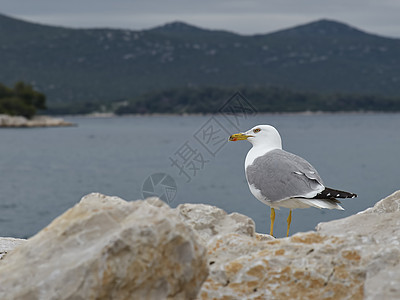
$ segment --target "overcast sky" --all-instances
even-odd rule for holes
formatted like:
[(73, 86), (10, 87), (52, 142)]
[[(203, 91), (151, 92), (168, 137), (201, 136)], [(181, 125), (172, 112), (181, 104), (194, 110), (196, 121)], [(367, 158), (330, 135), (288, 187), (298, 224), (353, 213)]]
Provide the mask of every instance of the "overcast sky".
[(369, 32), (391, 37), (400, 38), (400, 0), (229, 0), (86, 0), (0, 0), (0, 12), (4, 14), (27, 20), (52, 25), (59, 25), (77, 28), (92, 28), (97, 27), (120, 28), (137, 30), (153, 27), (173, 21), (182, 21), (205, 28), (214, 29), (223, 29), (243, 34), (266, 33), (325, 18), (343, 22)]

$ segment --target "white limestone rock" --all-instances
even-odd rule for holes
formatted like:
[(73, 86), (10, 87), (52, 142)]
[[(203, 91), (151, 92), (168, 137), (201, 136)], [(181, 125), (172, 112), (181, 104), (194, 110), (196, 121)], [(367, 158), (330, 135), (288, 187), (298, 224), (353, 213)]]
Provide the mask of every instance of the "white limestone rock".
[(10, 238), (4, 237), (0, 237), (0, 260), (9, 252), (18, 246), (18, 245), (22, 244), (27, 241), (24, 239)]
[[(200, 299), (222, 299), (226, 298), (243, 299), (362, 299), (363, 287), (363, 273), (358, 270), (360, 257), (338, 238), (331, 238), (315, 233), (310, 232), (295, 235), (289, 238), (258, 242), (258, 246), (254, 252), (238, 256), (234, 259), (219, 265), (219, 272), (215, 272), (211, 267), (211, 274), (204, 284), (200, 292)], [(218, 274), (220, 277), (212, 277)]]
[(400, 191), (381, 201), (366, 213), (355, 215), (347, 218), (319, 224), (316, 232), (298, 233), (288, 238), (268, 240), (255, 236), (239, 234), (220, 229), (226, 234), (211, 238), (208, 243), (208, 252), (211, 262), (210, 273), (199, 294), (199, 299), (400, 299), (400, 213), (398, 206)]
[(358, 214), (362, 214), (371, 213), (381, 214), (400, 211), (400, 190), (393, 193), (387, 197), (379, 201), (371, 208), (369, 208), (363, 211), (358, 213)]
[(400, 299), (400, 191), (398, 191), (379, 201), (371, 208), (352, 216), (342, 219), (319, 224), (316, 229), (321, 233), (339, 237), (346, 238), (348, 244), (353, 244), (358, 250), (365, 263), (362, 270), (365, 274), (364, 293), (364, 299)]
[(228, 215), (225, 211), (217, 207), (203, 204), (181, 204), (175, 209), (178, 211), (181, 218), (185, 223), (191, 225), (192, 227), (200, 237), (203, 243), (206, 245), (211, 238), (221, 234), (230, 233), (235, 233), (253, 237), (255, 233), (255, 224), (252, 219), (244, 215), (237, 213), (232, 213)]
[(217, 207), (203, 204), (181, 204), (176, 209), (184, 222), (192, 227), (199, 236), (199, 240), (208, 250), (208, 258), (212, 277), (222, 283), (226, 281), (226, 276), (218, 267), (223, 263), (232, 260), (239, 256), (256, 251), (258, 245), (257, 243), (260, 239), (269, 240), (274, 238), (268, 235), (263, 236), (255, 233), (255, 224), (252, 219), (244, 215), (237, 213), (228, 214), (223, 210)]
[[(27, 293), (10, 294), (19, 299), (65, 299), (69, 297), (76, 299), (110, 298), (115, 299), (166, 299), (276, 299), (400, 299), (400, 191), (380, 201), (373, 208), (346, 218), (319, 224), (316, 232), (298, 233), (288, 238), (276, 239), (270, 236), (256, 233), (254, 223), (250, 218), (236, 213), (230, 214), (216, 207), (202, 204), (183, 204), (172, 210), (158, 198), (128, 203), (116, 197), (107, 197), (97, 194), (88, 195), (79, 204), (57, 219), (40, 233), (8, 254), (0, 263), (0, 299), (9, 299), (3, 290), (21, 290)], [(38, 291), (50, 291), (53, 298), (40, 298)], [(210, 271), (206, 281), (200, 286), (207, 275), (207, 263)], [(34, 285), (28, 289), (26, 283)]]
[(206, 249), (195, 240), (197, 236), (192, 229), (181, 221), (177, 213), (159, 200), (153, 198), (146, 201), (127, 202), (117, 197), (109, 197), (99, 194), (91, 194), (84, 197), (78, 204), (56, 219), (52, 223), (26, 242), (7, 254), (0, 264), (0, 299), (145, 299), (194, 299), (208, 273)]

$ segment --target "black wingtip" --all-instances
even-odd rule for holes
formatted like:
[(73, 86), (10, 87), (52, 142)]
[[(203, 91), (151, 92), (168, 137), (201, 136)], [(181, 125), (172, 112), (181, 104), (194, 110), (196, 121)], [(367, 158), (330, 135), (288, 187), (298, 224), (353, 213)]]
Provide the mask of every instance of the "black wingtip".
[(353, 198), (357, 197), (357, 194), (343, 191), (333, 189), (329, 188), (324, 188), (326, 189), (319, 193), (313, 198), (316, 199), (327, 199), (344, 198), (342, 199), (349, 198)]

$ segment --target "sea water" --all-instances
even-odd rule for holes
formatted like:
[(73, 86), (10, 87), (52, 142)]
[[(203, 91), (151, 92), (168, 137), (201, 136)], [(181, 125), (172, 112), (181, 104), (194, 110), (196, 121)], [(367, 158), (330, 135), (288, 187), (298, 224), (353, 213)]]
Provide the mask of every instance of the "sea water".
[[(217, 206), (227, 211), (245, 214), (255, 220), (257, 232), (269, 232), (269, 207), (255, 199), (248, 188), (244, 172), (244, 159), (252, 144), (245, 141), (227, 142), (229, 135), (246, 130), (258, 124), (270, 124), (276, 127), (281, 134), (284, 149), (306, 158), (318, 171), (326, 186), (356, 193), (359, 198), (342, 200), (343, 211), (310, 208), (293, 210), (291, 233), (313, 230), (318, 223), (345, 217), (372, 206), (379, 200), (400, 188), (400, 114), (367, 113), (363, 114), (259, 114), (240, 119), (234, 124), (222, 116), (138, 116), (99, 118), (79, 117), (66, 117), (67, 121), (76, 123), (77, 127), (54, 128), (0, 129), (0, 235), (24, 238), (32, 236), (58, 216), (78, 202), (82, 196), (94, 192), (117, 196), (127, 200), (137, 200), (149, 195), (149, 190), (162, 196), (173, 208), (182, 203), (203, 203)], [(283, 208), (277, 211), (274, 234), (279, 237), (285, 235), (288, 210)]]

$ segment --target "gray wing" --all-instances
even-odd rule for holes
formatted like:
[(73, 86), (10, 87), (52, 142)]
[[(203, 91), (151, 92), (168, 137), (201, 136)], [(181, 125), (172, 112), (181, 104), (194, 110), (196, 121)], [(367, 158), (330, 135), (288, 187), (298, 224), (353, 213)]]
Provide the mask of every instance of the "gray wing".
[(306, 197), (311, 198), (324, 189), (323, 183), (319, 175), (313, 166), (304, 159), (298, 156), (280, 149), (276, 149), (269, 152), (262, 156), (255, 159), (253, 163), (246, 168), (246, 175), (249, 185), (254, 185), (268, 201), (273, 202), (288, 199), (294, 197)]

